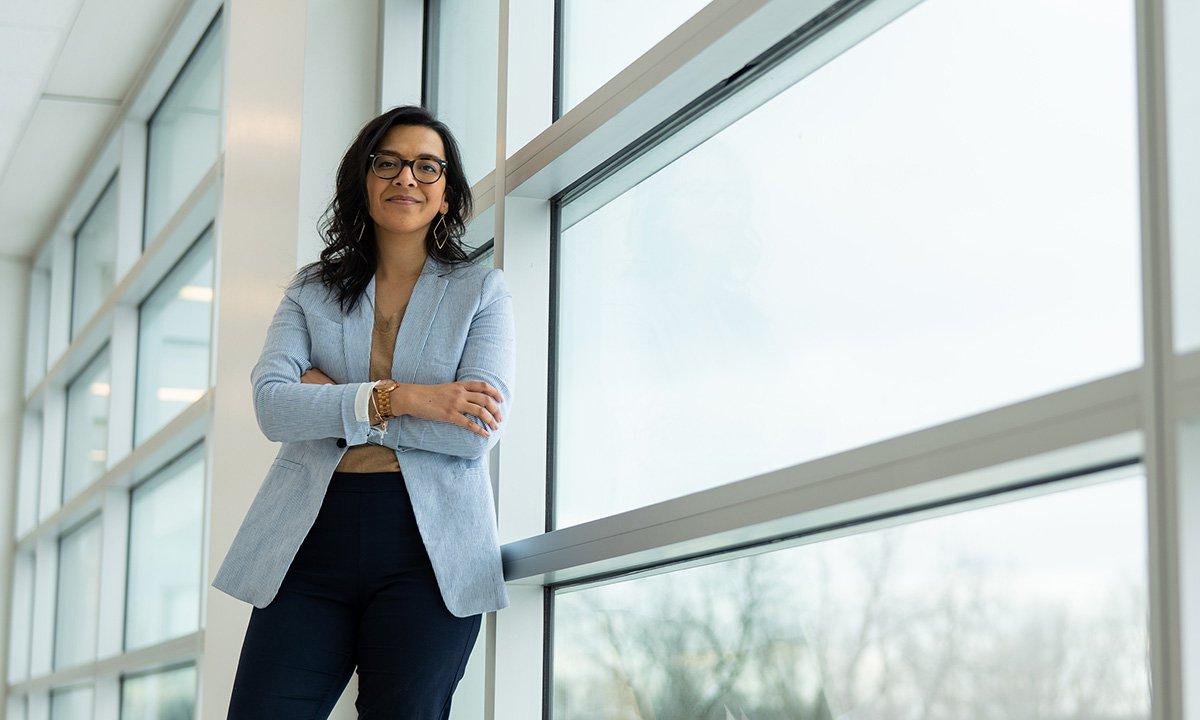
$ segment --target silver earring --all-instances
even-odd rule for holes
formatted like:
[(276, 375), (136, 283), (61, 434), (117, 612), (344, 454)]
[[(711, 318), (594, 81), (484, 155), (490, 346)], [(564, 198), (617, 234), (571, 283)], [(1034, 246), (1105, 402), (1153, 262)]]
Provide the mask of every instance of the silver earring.
[(442, 238), (438, 240), (438, 226), (435, 226), (433, 235), (437, 241), (437, 245), (438, 249), (442, 249), (446, 240), (449, 236), (450, 232), (448, 228), (445, 224), (445, 214), (441, 213), (439, 219), (439, 225), (443, 228), (444, 232)]

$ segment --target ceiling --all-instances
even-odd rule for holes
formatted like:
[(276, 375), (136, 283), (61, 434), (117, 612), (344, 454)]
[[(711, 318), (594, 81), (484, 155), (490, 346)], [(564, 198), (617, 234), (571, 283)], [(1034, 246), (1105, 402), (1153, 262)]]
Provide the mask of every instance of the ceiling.
[(181, 0), (0, 0), (0, 254), (28, 259), (68, 206), (91, 158), (98, 154), (126, 97), (142, 74), (143, 66), (152, 61), (182, 4)]

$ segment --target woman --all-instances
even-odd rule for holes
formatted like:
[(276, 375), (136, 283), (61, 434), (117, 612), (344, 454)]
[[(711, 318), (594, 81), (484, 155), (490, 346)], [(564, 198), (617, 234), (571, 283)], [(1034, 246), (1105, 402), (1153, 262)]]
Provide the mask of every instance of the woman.
[(215, 578), (212, 586), (254, 605), (240, 655), (228, 717), (279, 720), (327, 717), (357, 666), (359, 718), (444, 719), (480, 629), (482, 613), (507, 607), (486, 454), (495, 444), (512, 399), (514, 352), (511, 299), (502, 272), (470, 263), (459, 242), (473, 207), (457, 144), (446, 126), (419, 106), (399, 106), (366, 123), (342, 159), (334, 196), (320, 226), (326, 245), (318, 261), (301, 268), (286, 289), (252, 376), (256, 417), (266, 437), (282, 444)]

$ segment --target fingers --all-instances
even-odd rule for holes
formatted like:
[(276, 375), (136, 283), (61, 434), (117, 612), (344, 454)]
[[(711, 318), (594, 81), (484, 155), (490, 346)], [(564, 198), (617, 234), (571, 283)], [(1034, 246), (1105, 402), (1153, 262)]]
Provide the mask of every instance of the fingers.
[(485, 428), (478, 425), (471, 420), (470, 416), (460, 413), (457, 424), (469, 430), (482, 437), (486, 438), (490, 437), (490, 432)]
[(466, 411), (475, 415), (493, 430), (497, 428), (499, 424), (497, 417), (499, 415), (499, 411), (494, 401), (488, 396), (480, 394), (476, 394), (469, 398), (470, 402), (470, 408)]
[(483, 381), (473, 380), (468, 381), (462, 381), (466, 388), (475, 392), (484, 393), (494, 398), (497, 403), (502, 403), (504, 400), (502, 393), (491, 385)]

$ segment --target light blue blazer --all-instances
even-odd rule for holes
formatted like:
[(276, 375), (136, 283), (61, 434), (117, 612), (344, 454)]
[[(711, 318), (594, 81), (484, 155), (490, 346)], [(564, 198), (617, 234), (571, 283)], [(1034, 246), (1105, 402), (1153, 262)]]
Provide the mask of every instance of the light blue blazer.
[[(437, 384), (469, 379), (486, 381), (502, 394), (500, 425), (487, 439), (454, 424), (406, 415), (389, 421), (387, 433), (369, 432), (369, 422), (356, 420), (354, 401), (359, 384), (369, 381), (369, 360), (374, 318), (375, 281), (373, 276), (356, 308), (346, 315), (320, 282), (289, 285), (270, 325), (259, 361), (252, 370), (253, 402), (258, 424), (268, 439), (282, 443), (211, 585), (259, 608), (272, 602), (292, 561), (319, 512), (332, 474), (348, 447), (374, 441), (394, 449), (411, 499), (415, 516), (447, 610), (460, 618), (508, 606), (486, 453), (496, 444), (510, 417), (515, 366), (513, 305), (502, 270), (469, 263), (452, 268), (429, 255), (413, 290), (396, 336), (391, 377), (401, 383)], [(300, 383), (300, 376), (313, 366), (326, 373), (336, 384)]]

